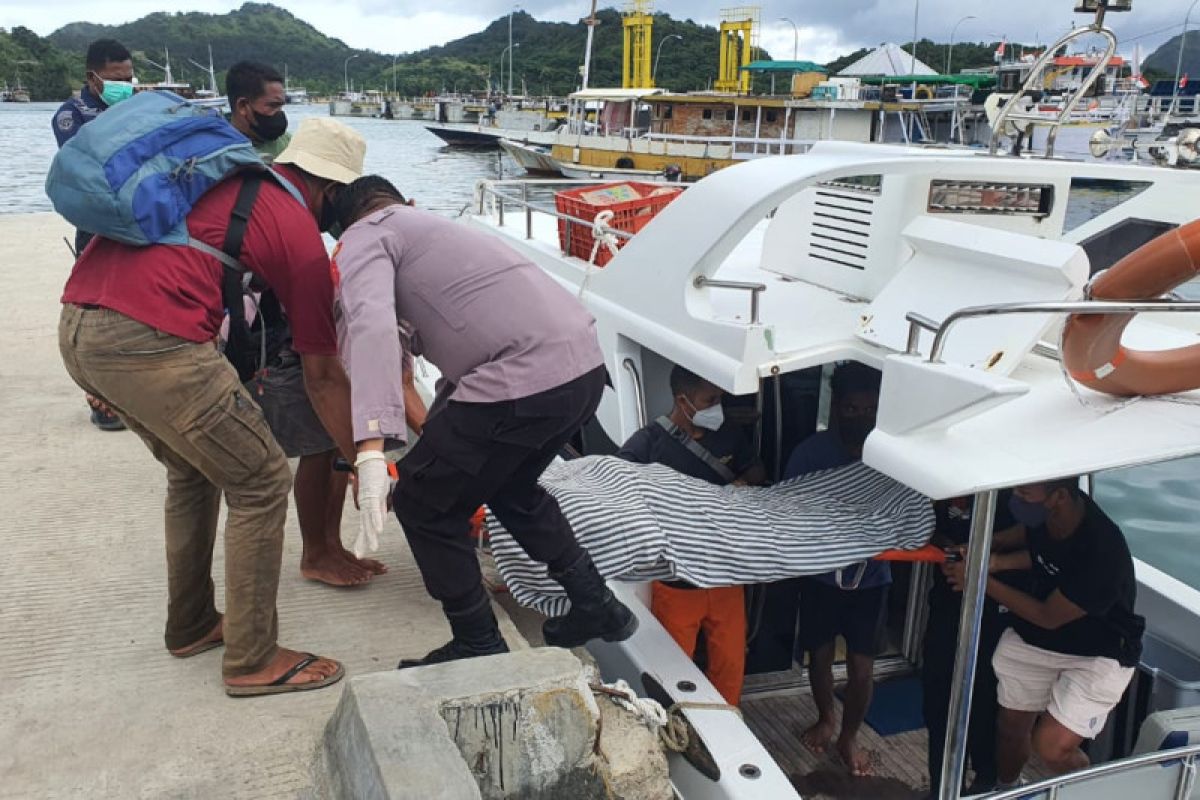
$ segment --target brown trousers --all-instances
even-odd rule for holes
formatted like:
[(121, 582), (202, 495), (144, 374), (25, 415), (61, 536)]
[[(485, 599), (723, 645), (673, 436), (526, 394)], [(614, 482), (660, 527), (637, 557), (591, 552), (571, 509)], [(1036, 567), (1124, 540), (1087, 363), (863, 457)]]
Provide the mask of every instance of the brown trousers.
[(205, 636), (218, 622), (211, 571), (221, 494), (225, 495), (228, 511), (225, 533), (225, 648), (223, 669), (226, 678), (261, 670), (275, 656), (277, 633), (276, 598), (282, 555), (283, 533), (291, 476), (286, 458), (271, 433), (257, 404), (239, 383), (236, 372), (211, 343), (200, 344), (157, 331), (115, 311), (65, 305), (59, 327), (60, 351), (67, 371), (81, 388), (108, 403), (167, 469), (165, 530), (169, 600), (165, 640), (168, 649), (184, 647)]

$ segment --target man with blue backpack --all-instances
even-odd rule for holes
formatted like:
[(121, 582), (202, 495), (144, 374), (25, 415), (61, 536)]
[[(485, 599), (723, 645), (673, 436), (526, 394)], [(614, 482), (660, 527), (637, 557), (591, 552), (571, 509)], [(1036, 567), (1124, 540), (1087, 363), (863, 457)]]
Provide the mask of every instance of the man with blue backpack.
[[(78, 97), (73, 97), (62, 104), (52, 119), (52, 130), (60, 148), (88, 123), (109, 107), (133, 95), (134, 78), (131, 54), (121, 43), (111, 39), (101, 39), (90, 43), (86, 57), (86, 77)], [(120, 418), (88, 395), (92, 424), (102, 431), (118, 431), (126, 429)], [(90, 232), (77, 228), (74, 251), (78, 256), (93, 236)]]
[[(169, 602), (164, 643), (172, 655), (183, 659), (224, 644), (223, 675), (227, 695), (248, 696), (316, 689), (337, 682), (345, 672), (337, 661), (277, 646), (276, 597), (291, 476), (287, 460), (234, 366), (217, 348), (218, 331), (228, 310), (232, 343), (251, 338), (244, 315), (243, 292), (270, 288), (288, 311), (294, 348), (302, 360), (306, 390), (321, 421), (347, 458), (356, 454), (350, 419), (349, 384), (338, 357), (333, 314), (334, 278), (320, 233), (330, 227), (337, 192), (361, 173), (366, 144), (360, 135), (331, 119), (307, 119), (272, 171), (264, 166), (248, 140), (220, 117), (168, 93), (147, 91), (91, 123), (58, 153), (45, 185), (56, 209), (72, 222), (99, 234), (75, 265), (65, 289), (59, 331), (61, 353), (68, 372), (79, 385), (113, 408), (167, 469), (165, 532)], [(217, 612), (211, 570), (221, 495), (229, 508), (225, 533), (225, 615)]]

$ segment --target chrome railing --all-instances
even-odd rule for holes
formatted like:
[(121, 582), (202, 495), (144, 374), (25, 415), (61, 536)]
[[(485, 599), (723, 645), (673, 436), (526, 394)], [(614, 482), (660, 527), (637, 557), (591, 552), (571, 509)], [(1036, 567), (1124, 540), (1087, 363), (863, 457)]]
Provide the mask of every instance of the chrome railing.
[(706, 287), (750, 291), (751, 324), (760, 324), (760, 296), (768, 287), (764, 284), (760, 283), (711, 279), (704, 275), (698, 275), (693, 281), (693, 286), (699, 289)]
[(987, 800), (1032, 800), (1040, 795), (1046, 796), (1048, 800), (1055, 800), (1063, 787), (1085, 783), (1111, 775), (1126, 772), (1142, 767), (1155, 765), (1168, 766), (1175, 762), (1183, 762), (1172, 800), (1188, 800), (1196, 786), (1198, 759), (1200, 755), (1200, 743), (1181, 748), (1159, 751), (1103, 764), (1081, 771), (1059, 776), (987, 796)]
[(631, 376), (633, 383), (637, 417), (639, 429), (644, 428), (647, 424), (647, 411), (644, 396), (644, 392), (640, 375), (636, 364), (632, 358), (628, 357), (621, 362), (623, 367)]
[(930, 362), (941, 363), (950, 330), (959, 323), (967, 319), (1014, 314), (1071, 314), (1120, 315), (1157, 312), (1200, 313), (1200, 301), (1150, 300), (1145, 301), (1079, 301), (1057, 302), (1016, 303), (968, 307), (954, 311), (941, 324), (913, 311), (906, 315), (909, 326), (906, 352), (912, 356), (918, 353), (920, 334), (922, 330), (933, 332), (934, 338), (929, 357)]
[[(1106, 6), (1101, 5), (1094, 23), (1088, 26), (1074, 29), (1045, 50), (1032, 66), (1023, 84), (1004, 105), (994, 124), (989, 149), (990, 154), (994, 156), (998, 152), (1000, 140), (1010, 119), (1021, 131), (1031, 133), (1031, 128), (1036, 125), (1049, 126), (1045, 149), (1046, 158), (1052, 158), (1059, 128), (1070, 120), (1077, 105), (1106, 71), (1117, 48), (1117, 40), (1115, 34), (1103, 25)], [(1103, 53), (1081, 82), (1079, 88), (1071, 94), (1055, 116), (1046, 116), (1018, 111), (1017, 106), (1029, 92), (1040, 89), (1045, 71), (1063, 47), (1075, 40), (1090, 35), (1099, 35), (1106, 41)]]

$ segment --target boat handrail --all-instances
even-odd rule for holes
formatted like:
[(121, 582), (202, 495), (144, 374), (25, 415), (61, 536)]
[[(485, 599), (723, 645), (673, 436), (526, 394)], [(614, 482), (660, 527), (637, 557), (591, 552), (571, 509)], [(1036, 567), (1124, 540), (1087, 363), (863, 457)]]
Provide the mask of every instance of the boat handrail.
[[(477, 185), (478, 198), (478, 213), (482, 216), (485, 212), (486, 197), (490, 195), (496, 198), (499, 227), (505, 227), (505, 203), (509, 203), (525, 210), (526, 229), (526, 240), (533, 239), (532, 222), (534, 211), (567, 222), (567, 239), (570, 239), (570, 226), (577, 224), (582, 225), (589, 229), (595, 229), (596, 222), (537, 205), (528, 198), (528, 190), (529, 186), (562, 185), (597, 185), (601, 182), (594, 179), (578, 179), (574, 180), (552, 179), (531, 180), (517, 179), (480, 180)], [(604, 233), (610, 233), (621, 239), (632, 239), (635, 233), (602, 225)], [(518, 198), (506, 195), (496, 187), (522, 186), (522, 196)], [(662, 182), (666, 186), (688, 187), (688, 183)]]
[(695, 277), (693, 284), (697, 289), (706, 287), (742, 290), (749, 291), (751, 296), (751, 324), (756, 325), (760, 322), (760, 294), (766, 291), (767, 287), (764, 283), (724, 280), (714, 280), (702, 274)]
[[(1035, 124), (1049, 127), (1045, 149), (1045, 158), (1053, 158), (1055, 144), (1059, 128), (1069, 121), (1075, 108), (1096, 82), (1106, 71), (1117, 49), (1117, 40), (1115, 34), (1103, 25), (1106, 6), (1101, 4), (1098, 10), (1096, 21), (1091, 25), (1073, 29), (1044, 51), (1034, 63), (1021, 86), (1007, 101), (994, 122), (989, 148), (989, 155), (996, 155), (1009, 118), (1025, 123), (1022, 132), (1030, 132)], [(1060, 109), (1056, 117), (1046, 116), (1035, 113), (1018, 113), (1016, 108), (1026, 94), (1038, 88), (1046, 68), (1064, 46), (1077, 39), (1089, 35), (1099, 35), (1105, 39), (1105, 51)], [(1032, 133), (1029, 140), (1032, 146)]]
[(925, 330), (935, 333), (929, 356), (930, 363), (941, 363), (950, 330), (960, 322), (967, 319), (1014, 314), (1086, 314), (1109, 315), (1164, 312), (1173, 313), (1200, 313), (1200, 301), (1154, 300), (1139, 301), (1101, 301), (1025, 302), (966, 307), (953, 312), (942, 322), (938, 323), (918, 313), (911, 312), (905, 316), (909, 326), (906, 352), (912, 356), (918, 353), (920, 331)]
[(988, 795), (988, 800), (1013, 800), (1035, 797), (1044, 792), (1048, 800), (1055, 800), (1062, 787), (1086, 782), (1092, 779), (1152, 765), (1165, 765), (1171, 762), (1182, 761), (1183, 765), (1177, 784), (1173, 800), (1188, 800), (1196, 783), (1197, 759), (1200, 754), (1200, 743), (1179, 748), (1153, 752), (1099, 765), (1085, 770), (1062, 775)]

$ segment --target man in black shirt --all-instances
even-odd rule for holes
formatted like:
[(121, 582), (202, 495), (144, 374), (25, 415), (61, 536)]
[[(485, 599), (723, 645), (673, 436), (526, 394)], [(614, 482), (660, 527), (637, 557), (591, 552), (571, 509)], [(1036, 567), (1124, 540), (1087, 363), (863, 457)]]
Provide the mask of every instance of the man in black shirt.
[[(1086, 768), (1090, 762), (1079, 746), (1100, 732), (1110, 711), (1120, 701), (1139, 659), (1144, 620), (1134, 613), (1136, 582), (1131, 554), (1120, 530), (1090, 498), (1080, 492), (1074, 478), (1017, 487), (1009, 510), (1021, 525), (997, 536), (996, 549), (1015, 548), (1012, 552), (993, 554), (989, 568), (993, 572), (1008, 569), (1027, 569), (1031, 573), (1029, 594), (988, 578), (987, 595), (1011, 611), (1014, 627), (1003, 634), (992, 661), (999, 681), (998, 772), (1000, 787), (1015, 784), (1033, 748), (1052, 770), (1060, 774)], [(948, 577), (956, 588), (963, 586), (963, 564), (949, 566)]]
[[(737, 426), (724, 420), (721, 389), (679, 366), (670, 374), (670, 387), (675, 400), (671, 413), (634, 433), (616, 455), (635, 463), (659, 463), (688, 475), (717, 485), (743, 485), (763, 483), (767, 476), (752, 447)], [(736, 705), (740, 699), (745, 663), (746, 621), (742, 586), (701, 589), (683, 580), (653, 583), (651, 611), (689, 657), (694, 655), (700, 630), (704, 630), (707, 656), (706, 675), (729, 704)]]

